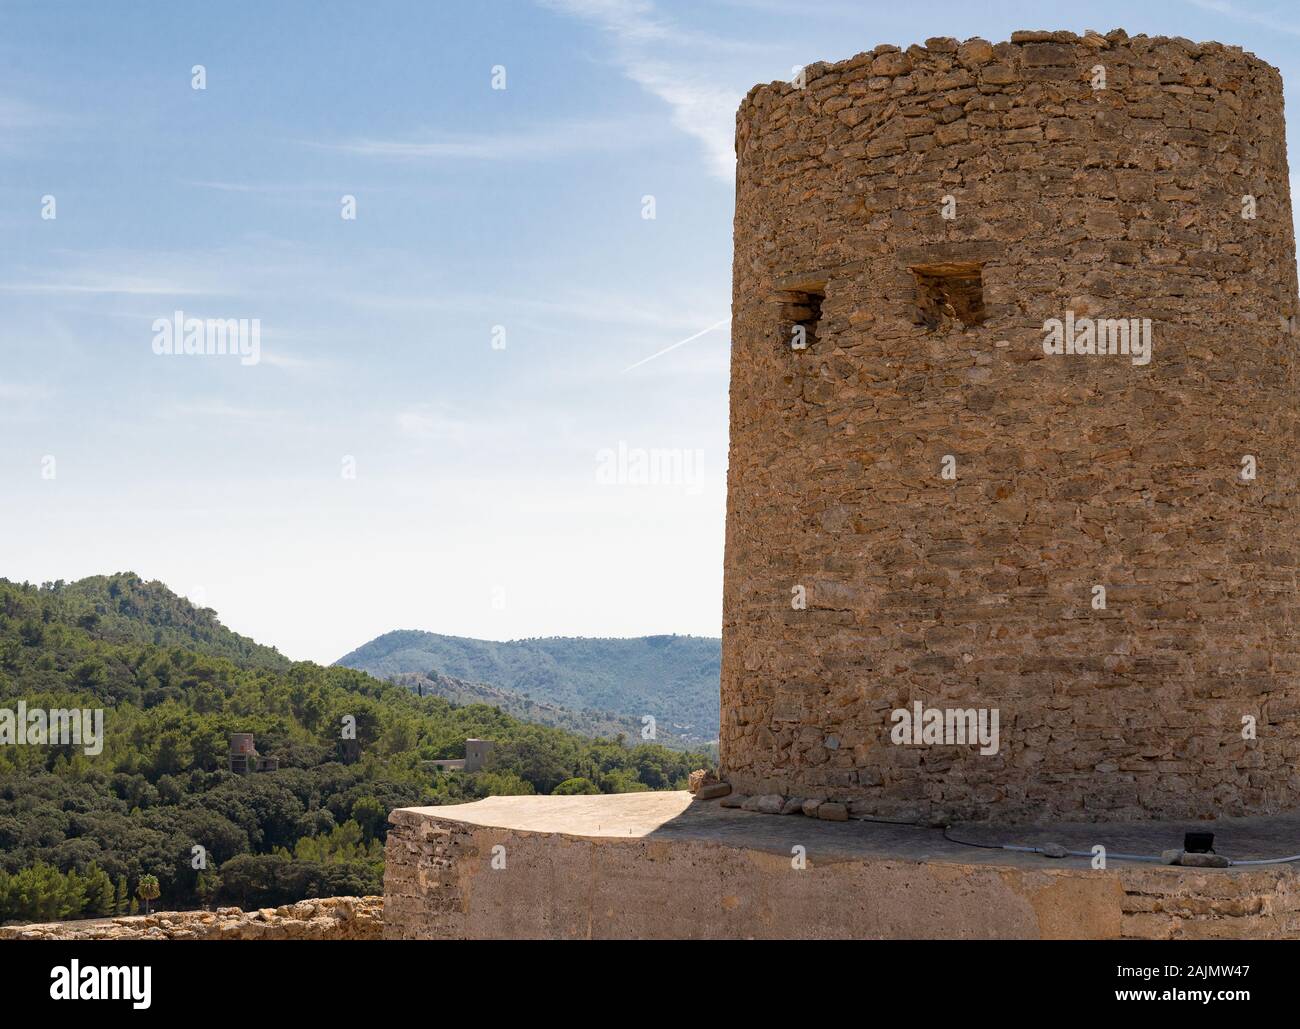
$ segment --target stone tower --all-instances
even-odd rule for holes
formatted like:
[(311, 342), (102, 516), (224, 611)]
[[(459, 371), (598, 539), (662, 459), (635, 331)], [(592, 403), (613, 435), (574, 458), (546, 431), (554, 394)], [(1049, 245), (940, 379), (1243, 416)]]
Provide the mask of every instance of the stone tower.
[[(1297, 280), (1279, 72), (1238, 47), (1114, 33), (1020, 32), (1003, 44), (938, 38), (902, 51), (890, 45), (750, 91), (738, 111), (731, 407), (722, 679), (721, 770), (737, 791), (831, 798), (866, 816), (997, 820), (1191, 818), (1270, 812), (1300, 805), (1300, 641), (1297, 637)], [(997, 751), (956, 734), (998, 716)], [(910, 736), (916, 706), (940, 737)]]

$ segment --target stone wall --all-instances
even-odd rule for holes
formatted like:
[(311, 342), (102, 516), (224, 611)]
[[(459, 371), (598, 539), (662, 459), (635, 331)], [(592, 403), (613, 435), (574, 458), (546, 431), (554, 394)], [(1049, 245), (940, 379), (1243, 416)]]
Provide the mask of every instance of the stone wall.
[[(829, 797), (882, 816), (1021, 820), (1214, 816), (1290, 809), (1300, 796), (1300, 644), (1296, 632), (1296, 270), (1279, 72), (1236, 47), (1113, 33), (1022, 32), (1003, 43), (933, 39), (904, 51), (885, 45), (841, 63), (810, 65), (803, 83), (756, 86), (739, 108), (721, 740), (722, 773), (740, 792)], [(893, 745), (891, 713), (920, 701), (928, 708), (998, 710), (1001, 749), (990, 757), (967, 745)], [(1075, 317), (1151, 319), (1152, 358), (1045, 354), (1045, 321)], [(1257, 479), (1242, 480), (1243, 455), (1256, 457)], [(808, 347), (791, 348), (801, 322)], [(1247, 715), (1258, 738), (1242, 738)]]
[(141, 916), (8, 926), (0, 927), (0, 939), (53, 939), (60, 940), (139, 939), (208, 940), (212, 939), (337, 940), (378, 939), (381, 935), (383, 904), (382, 897), (342, 897), (307, 900), (291, 905), (245, 912), (236, 907), (219, 908), (215, 912), (203, 911), (164, 912)]
[(386, 843), (384, 889), (386, 918), (385, 939), (408, 939), (465, 938), (461, 923), (464, 908), (460, 890), (460, 879), (471, 870), (466, 860), (467, 851), (477, 857), (478, 851), (467, 826), (425, 818), (399, 808), (389, 815), (391, 824)]
[[(1063, 861), (968, 848), (963, 857), (935, 856), (945, 845), (906, 829), (892, 852), (855, 853), (836, 844), (862, 836), (852, 824), (736, 813), (732, 822), (722, 813), (715, 831), (591, 837), (575, 823), (571, 831), (543, 831), (468, 822), (457, 816), (475, 805), (454, 808), (394, 811), (387, 844), (384, 931), (386, 939), (1122, 939), (1300, 939), (1300, 896), (1295, 869), (1283, 866), (1247, 870), (1195, 869), (1113, 862), (1107, 871), (1093, 871), (1085, 861)], [(806, 868), (793, 869), (790, 840), (801, 840), (806, 850)], [(524, 809), (555, 798), (519, 798)], [(618, 813), (610, 809), (607, 826), (618, 826)], [(614, 802), (616, 797), (592, 797), (592, 803)]]

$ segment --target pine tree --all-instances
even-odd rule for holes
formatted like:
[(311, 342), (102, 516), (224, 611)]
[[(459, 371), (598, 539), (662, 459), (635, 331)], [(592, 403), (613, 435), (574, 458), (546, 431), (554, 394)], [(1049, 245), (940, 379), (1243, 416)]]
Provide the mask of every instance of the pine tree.
[(211, 908), (221, 888), (221, 877), (215, 872), (200, 872), (196, 883), (196, 892), (201, 902), (205, 908)]
[(85, 901), (83, 913), (86, 916), (105, 916), (113, 913), (114, 901), (114, 890), (111, 878), (93, 862), (88, 867), (85, 877)]

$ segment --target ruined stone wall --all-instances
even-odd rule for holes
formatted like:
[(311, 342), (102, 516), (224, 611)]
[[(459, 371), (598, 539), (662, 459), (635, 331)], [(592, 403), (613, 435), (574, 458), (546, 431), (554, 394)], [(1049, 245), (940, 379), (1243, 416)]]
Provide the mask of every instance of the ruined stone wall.
[(291, 905), (247, 911), (232, 906), (210, 911), (159, 912), (150, 915), (0, 926), (0, 939), (95, 940), (234, 940), (257, 939), (292, 940), (341, 940), (378, 939), (382, 933), (383, 899), (379, 897), (337, 897), (301, 901)]
[(427, 818), (404, 809), (396, 809), (390, 815), (391, 826), (386, 843), (384, 889), (386, 914), (384, 934), (385, 939), (413, 939), (466, 938), (464, 919), (466, 908), (461, 890), (462, 880), (486, 860), (470, 828), (458, 823)]
[[(1007, 43), (934, 39), (903, 52), (892, 46), (804, 70), (804, 83), (756, 86), (738, 110), (731, 410), (722, 679), (721, 772), (741, 792), (831, 797), (863, 815), (1008, 819), (1235, 815), (1294, 807), (1300, 797), (1300, 691), (1296, 629), (1296, 273), (1279, 72), (1238, 47), (1112, 34), (1018, 33)], [(1001, 749), (987, 757), (970, 745), (893, 745), (891, 712), (919, 701), (929, 708), (998, 710)], [(1045, 320), (1074, 317), (1151, 319), (1152, 358), (1044, 354)], [(1243, 455), (1256, 457), (1257, 478), (1242, 479)], [(807, 349), (792, 349), (795, 323), (804, 324)], [(1243, 716), (1255, 719), (1257, 739), (1243, 739)], [(1105, 609), (1093, 608), (1096, 585), (1106, 587)]]

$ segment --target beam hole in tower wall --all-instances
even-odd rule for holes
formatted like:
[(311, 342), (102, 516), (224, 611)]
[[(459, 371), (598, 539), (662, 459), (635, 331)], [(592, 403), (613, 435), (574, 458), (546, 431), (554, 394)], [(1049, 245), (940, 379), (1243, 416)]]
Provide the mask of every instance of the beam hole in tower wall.
[(781, 290), (777, 293), (775, 299), (779, 306), (779, 318), (782, 328), (785, 346), (793, 350), (807, 350), (816, 343), (824, 298), (824, 284), (800, 289)]
[(986, 316), (983, 297), (982, 265), (974, 262), (914, 265), (910, 269), (915, 278), (915, 298), (914, 324), (925, 326), (929, 332), (945, 331), (958, 322), (962, 328), (969, 328), (983, 322)]

